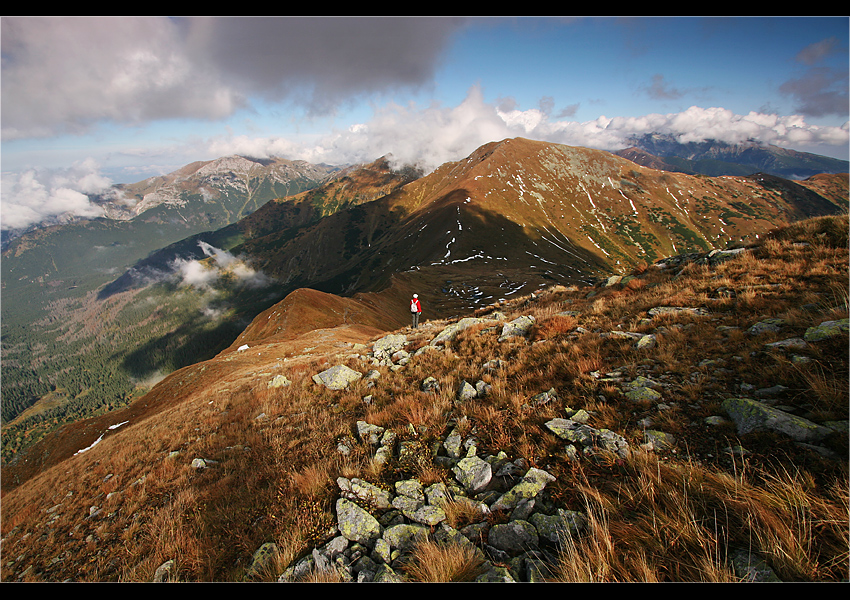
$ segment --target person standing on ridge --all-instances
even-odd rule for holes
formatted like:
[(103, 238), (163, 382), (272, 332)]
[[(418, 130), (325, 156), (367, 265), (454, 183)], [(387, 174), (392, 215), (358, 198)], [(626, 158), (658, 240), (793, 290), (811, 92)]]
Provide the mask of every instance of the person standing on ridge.
[(412, 316), (412, 324), (413, 328), (418, 328), (419, 317), (421, 313), (421, 305), (417, 294), (413, 294), (413, 297), (410, 304), (410, 309)]

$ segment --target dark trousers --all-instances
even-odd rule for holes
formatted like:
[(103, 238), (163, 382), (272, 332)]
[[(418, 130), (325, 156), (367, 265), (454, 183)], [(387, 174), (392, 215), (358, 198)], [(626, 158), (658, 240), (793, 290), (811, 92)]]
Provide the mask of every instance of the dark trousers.
[(413, 328), (417, 328), (418, 326), (420, 312), (412, 312), (412, 324)]

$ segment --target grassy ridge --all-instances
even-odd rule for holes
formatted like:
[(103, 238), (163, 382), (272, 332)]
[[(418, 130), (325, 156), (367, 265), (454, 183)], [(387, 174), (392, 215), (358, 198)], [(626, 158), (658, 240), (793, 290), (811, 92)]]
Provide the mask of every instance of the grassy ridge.
[[(236, 352), (175, 372), (134, 405), (154, 411), (117, 430), (92, 449), (32, 478), (3, 497), (4, 580), (150, 581), (157, 566), (174, 558), (182, 581), (240, 581), (254, 551), (267, 541), (277, 542), (282, 554), (266, 577), (273, 581), (290, 561), (327, 539), (339, 475), (385, 485), (395, 473), (376, 464), (367, 448), (356, 444), (347, 456), (336, 451), (339, 441), (351, 439), (354, 423), (361, 419), (396, 431), (403, 440), (418, 440), (423, 453), (410, 474), (425, 483), (449, 477), (427, 460), (429, 443), (454, 425), (476, 434), (482, 452), (500, 451), (557, 475), (550, 497), (557, 505), (589, 515), (589, 531), (566, 542), (555, 581), (739, 581), (730, 561), (736, 547), (756, 552), (783, 581), (841, 581), (848, 573), (847, 433), (832, 437), (820, 451), (764, 431), (740, 436), (731, 423), (708, 426), (705, 417), (721, 415), (720, 403), (744, 390), (786, 386), (785, 408), (821, 422), (848, 420), (848, 336), (799, 351), (810, 360), (800, 364), (764, 345), (785, 335), (751, 336), (746, 328), (768, 317), (782, 317), (793, 336), (822, 321), (848, 317), (848, 230), (846, 217), (810, 220), (776, 232), (737, 258), (714, 266), (691, 264), (680, 270), (641, 267), (625, 285), (591, 289), (554, 287), (534, 298), (526, 296), (496, 307), (508, 316), (532, 315), (536, 323), (527, 340), (501, 341), (483, 325), (466, 330), (443, 352), (426, 352), (401, 371), (384, 368), (372, 388), (364, 381), (348, 391), (332, 392), (314, 385), (311, 376), (339, 360), (362, 370), (340, 332), (313, 351), (254, 340), (251, 354)], [(672, 451), (635, 452), (627, 461), (572, 461), (557, 440), (542, 433), (542, 423), (569, 408), (591, 412), (594, 425), (623, 434), (637, 450), (643, 441), (644, 420), (681, 441)], [(459, 549), (424, 545), (412, 555), (406, 575), (415, 580), (461, 580), (474, 570)], [(598, 376), (613, 373), (628, 378), (643, 374), (666, 382), (664, 406), (625, 399), (617, 385)], [(481, 376), (481, 364), (494, 357), (505, 361), (501, 371), (482, 375), (493, 387), (488, 397), (455, 405), (457, 381)], [(638, 353), (628, 339), (600, 334), (615, 331), (659, 331), (659, 346), (649, 355)], [(647, 310), (661, 305), (708, 308), (710, 318), (683, 315), (646, 318)], [(406, 332), (412, 351), (424, 345), (448, 322), (436, 321)], [(441, 382), (439, 394), (419, 394), (418, 383), (428, 375)], [(557, 400), (530, 408), (529, 398), (554, 387)], [(214, 468), (198, 471), (189, 465), (196, 456), (217, 460)], [(266, 385), (274, 374), (285, 374), (293, 384), (277, 389)], [(465, 518), (460, 510), (449, 517), (460, 528)], [(103, 511), (88, 519), (93, 506)]]

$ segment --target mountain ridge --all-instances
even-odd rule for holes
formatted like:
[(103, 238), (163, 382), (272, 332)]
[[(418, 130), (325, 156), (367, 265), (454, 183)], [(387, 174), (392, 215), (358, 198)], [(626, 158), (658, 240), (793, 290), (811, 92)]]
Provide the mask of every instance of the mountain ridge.
[[(447, 163), (426, 176), (392, 170), (386, 158), (339, 175), (319, 188), (267, 203), (237, 224), (185, 239), (138, 262), (121, 276), (105, 279), (97, 294), (79, 300), (86, 313), (66, 302), (71, 312), (54, 311), (39, 327), (82, 344), (71, 356), (108, 342), (109, 355), (96, 368), (115, 367), (108, 377), (75, 379), (69, 396), (84, 399), (106, 384), (129, 374), (141, 381), (203, 358), (193, 352), (215, 353), (231, 346), (254, 318), (299, 287), (356, 299), (368, 298), (389, 323), (404, 323), (406, 300), (414, 291), (423, 299), (427, 318), (449, 318), (552, 285), (590, 285), (599, 277), (687, 250), (704, 251), (752, 241), (776, 227), (810, 216), (846, 212), (846, 181), (840, 175), (822, 179), (816, 185), (763, 176), (711, 178), (649, 170), (610, 153), (516, 138), (486, 144), (461, 160)], [(207, 278), (216, 274), (216, 258), (205, 254), (203, 241), (249, 272), (263, 275), (270, 285), (253, 290), (223, 271), (211, 289), (181, 282), (176, 265), (189, 266)], [(3, 347), (8, 366), (30, 368), (52, 386), (37, 389), (36, 398), (65, 389), (66, 375), (81, 367), (64, 363), (56, 372), (43, 373), (44, 349), (34, 358), (25, 343)], [(22, 289), (31, 297), (57, 289), (47, 277)], [(113, 314), (134, 315), (130, 321), (117, 326)], [(823, 191), (831, 186), (840, 190), (832, 195)], [(140, 323), (155, 325), (143, 333)], [(138, 345), (127, 349), (125, 339)]]
[(757, 172), (762, 172), (788, 179), (801, 180), (822, 173), (838, 174), (850, 172), (850, 163), (846, 160), (823, 156), (750, 140), (746, 142), (733, 144), (712, 140), (681, 143), (675, 136), (654, 133), (631, 137), (628, 142), (633, 145), (615, 153), (645, 166), (671, 171), (713, 176), (728, 175), (751, 175)]
[[(465, 493), (451, 482), (460, 460), (478, 465), (493, 457), (491, 474), (513, 486), (527, 473), (546, 475), (548, 485), (534, 497), (534, 509), (552, 517), (566, 513), (585, 517), (589, 524), (570, 538), (580, 550), (572, 560), (619, 569), (611, 580), (746, 581), (731, 563), (739, 545), (770, 566), (761, 570), (784, 581), (840, 581), (846, 552), (847, 305), (833, 292), (847, 277), (847, 219), (844, 215), (803, 221), (777, 230), (738, 252), (679, 255), (592, 286), (556, 287), (493, 304), (455, 320), (428, 319), (419, 329), (340, 324), (307, 331), (278, 331), (284, 317), (296, 320), (311, 309), (343, 321), (351, 300), (302, 289), (255, 318), (238, 346), (167, 376), (140, 400), (121, 410), (63, 428), (14, 465), (4, 465), (4, 580), (152, 581), (170, 567), (169, 579), (185, 581), (240, 581), (297, 577), (285, 568), (325, 554), (331, 541), (354, 537), (343, 525), (345, 482), (399, 492), (404, 485), (444, 483), (455, 501), (493, 508), (473, 521), (470, 512), (450, 513), (435, 529), (469, 549), (469, 541), (502, 567), (500, 581), (526, 579), (531, 554), (520, 561), (497, 540), (498, 526), (518, 518), (519, 511), (496, 511), (492, 494)], [(738, 428), (728, 403), (745, 395), (768, 416), (768, 427)], [(339, 364), (363, 374), (346, 389), (327, 389), (314, 376)], [(793, 427), (769, 427), (781, 415), (805, 426), (814, 418), (821, 439), (796, 442)], [(594, 542), (641, 550), (635, 563), (592, 555)], [(398, 448), (385, 463), (364, 431), (391, 432)], [(799, 547), (799, 527), (816, 518), (824, 526), (811, 529), (803, 551), (786, 560), (790, 549)], [(373, 562), (390, 564), (399, 577), (414, 577), (394, 556), (366, 553)], [(369, 562), (340, 555), (345, 571), (365, 571)], [(548, 431), (560, 423), (579, 434), (567, 441)], [(463, 382), (483, 383), (478, 396), (462, 398)], [(403, 349), (389, 361), (377, 348), (382, 341)], [(503, 333), (518, 317), (533, 325), (520, 333)], [(615, 456), (604, 451), (602, 433), (621, 444)], [(832, 323), (828, 338), (809, 334), (822, 322)], [(571, 582), (570, 573), (553, 570), (546, 577)], [(534, 555), (549, 563), (559, 546)], [(258, 561), (269, 552), (278, 560), (261, 569)], [(469, 327), (452, 337), (440, 334), (462, 324)], [(379, 518), (386, 531), (399, 522)], [(453, 439), (461, 452), (452, 460)], [(799, 510), (802, 500), (814, 513)]]

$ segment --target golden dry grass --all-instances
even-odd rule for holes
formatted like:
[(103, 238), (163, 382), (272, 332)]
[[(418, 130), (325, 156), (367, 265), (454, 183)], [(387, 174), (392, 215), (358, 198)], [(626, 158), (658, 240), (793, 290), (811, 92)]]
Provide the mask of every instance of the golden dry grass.
[[(374, 388), (362, 381), (349, 392), (332, 392), (315, 387), (310, 377), (335, 360), (331, 345), (316, 355), (293, 361), (291, 347), (261, 364), (240, 356), (191, 367), (167, 379), (137, 405), (146, 409), (90, 450), (44, 470), (2, 496), (3, 581), (150, 581), (158, 565), (175, 558), (181, 581), (241, 581), (254, 551), (267, 541), (278, 543), (281, 558), (266, 578), (272, 581), (287, 564), (327, 538), (332, 525), (337, 476), (359, 476), (383, 486), (399, 475), (435, 482), (449, 476), (430, 462), (432, 444), (454, 424), (476, 435), (482, 453), (500, 451), (556, 474), (551, 497), (569, 509), (586, 511), (590, 526), (585, 536), (564, 540), (557, 581), (736, 581), (728, 557), (734, 547), (758, 552), (782, 579), (793, 581), (836, 581), (848, 578), (847, 462), (830, 460), (776, 436), (757, 434), (741, 439), (732, 426), (707, 427), (702, 419), (718, 414), (721, 401), (746, 386), (756, 389), (782, 384), (792, 390), (783, 402), (815, 418), (848, 419), (848, 337), (802, 351), (811, 362), (794, 364), (786, 354), (765, 351), (764, 343), (780, 337), (751, 337), (745, 329), (762, 318), (782, 316), (795, 336), (823, 320), (848, 317), (846, 218), (808, 222), (778, 233), (743, 255), (712, 268), (691, 264), (677, 277), (645, 264), (635, 271), (641, 280), (622, 289), (566, 291), (562, 289), (500, 306), (510, 319), (524, 313), (537, 317), (531, 339), (497, 342), (499, 332), (483, 326), (465, 331), (443, 351), (425, 352), (400, 373), (381, 366)], [(635, 448), (642, 442), (643, 419), (682, 440), (675, 454), (634, 453), (631, 459), (602, 464), (574, 463), (564, 456), (562, 444), (541, 432), (544, 420), (581, 407), (593, 415), (593, 425), (624, 433)], [(359, 418), (389, 428), (420, 447), (407, 463), (378, 468), (368, 448), (354, 442), (347, 456), (336, 450), (339, 442), (354, 439), (354, 424)], [(407, 573), (410, 578), (426, 581), (465, 580), (475, 571), (475, 561), (456, 548), (421, 546)], [(665, 381), (667, 410), (624, 400), (617, 384), (600, 382), (598, 377), (614, 371), (633, 377), (642, 373)], [(617, 329), (648, 332), (660, 327), (658, 346), (649, 353), (638, 353), (629, 340), (599, 335)], [(648, 308), (669, 305), (705, 307), (712, 317), (646, 317)], [(454, 397), (461, 379), (492, 384), (488, 397), (458, 404)], [(450, 519), (459, 525), (476, 518), (459, 505), (450, 507)], [(439, 393), (420, 393), (418, 385), (429, 374), (440, 380)], [(286, 388), (268, 388), (269, 374), (281, 372), (293, 382)], [(530, 398), (553, 388), (558, 399), (532, 408)], [(829, 441), (828, 449), (846, 457), (847, 434)], [(497, 372), (482, 372), (482, 363), (496, 357), (505, 362)], [(427, 332), (410, 333), (412, 349), (426, 345)], [(741, 444), (752, 453), (735, 459), (724, 448)], [(217, 461), (201, 471), (190, 466), (194, 457)], [(580, 317), (560, 316), (563, 310), (578, 310)]]

